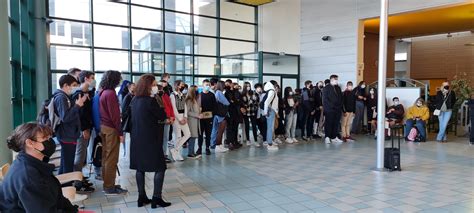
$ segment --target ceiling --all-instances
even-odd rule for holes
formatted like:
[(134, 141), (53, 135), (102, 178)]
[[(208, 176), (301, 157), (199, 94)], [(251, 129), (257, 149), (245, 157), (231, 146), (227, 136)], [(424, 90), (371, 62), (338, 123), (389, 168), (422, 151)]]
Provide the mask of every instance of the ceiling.
[(269, 3), (274, 2), (274, 0), (231, 0), (231, 2), (236, 2), (250, 5), (257, 6)]
[[(389, 16), (388, 27), (388, 34), (393, 37), (400, 38), (404, 38), (453, 32), (470, 31), (474, 31), (474, 3), (469, 4), (435, 9), (399, 14)], [(375, 33), (379, 34), (379, 26), (380, 18), (375, 18), (373, 19), (369, 19), (364, 21), (365, 32)]]

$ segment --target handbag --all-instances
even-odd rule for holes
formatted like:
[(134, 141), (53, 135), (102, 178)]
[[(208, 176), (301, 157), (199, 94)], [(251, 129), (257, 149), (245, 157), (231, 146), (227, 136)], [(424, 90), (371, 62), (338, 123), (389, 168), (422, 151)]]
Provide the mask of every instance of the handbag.
[(373, 119), (377, 118), (377, 113), (375, 109), (373, 111), (373, 116), (372, 117)]
[(435, 109), (433, 113), (434, 116), (439, 116), (441, 111), (442, 110), (436, 109)]

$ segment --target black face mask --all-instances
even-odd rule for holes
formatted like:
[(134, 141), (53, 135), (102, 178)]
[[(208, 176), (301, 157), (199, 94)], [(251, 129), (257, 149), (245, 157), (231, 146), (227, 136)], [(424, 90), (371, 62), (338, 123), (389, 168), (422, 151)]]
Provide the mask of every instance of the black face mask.
[(180, 87), (179, 90), (181, 92), (183, 92), (185, 88), (184, 87)]
[(450, 87), (448, 86), (444, 86), (445, 91), (446, 90), (449, 90)]
[(35, 150), (41, 153), (47, 158), (49, 159), (54, 153), (56, 149), (56, 145), (54, 140), (51, 138), (43, 142), (40, 142), (43, 144), (44, 148), (43, 150), (39, 150), (35, 148)]

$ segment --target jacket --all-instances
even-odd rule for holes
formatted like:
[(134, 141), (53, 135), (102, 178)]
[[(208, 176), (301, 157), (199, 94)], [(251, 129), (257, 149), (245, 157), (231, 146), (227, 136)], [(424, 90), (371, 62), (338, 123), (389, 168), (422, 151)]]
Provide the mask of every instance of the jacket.
[(393, 105), (389, 107), (388, 107), (387, 111), (391, 109), (395, 109), (396, 110), (386, 115), (386, 118), (400, 120), (402, 120), (404, 116), (405, 112), (404, 113), (404, 108), (402, 104), (396, 105), (398, 106)]
[(355, 107), (357, 96), (356, 96), (354, 91), (346, 90), (343, 94), (343, 110), (341, 111), (345, 112), (354, 113), (356, 107)]
[(421, 120), (426, 121), (428, 120), (430, 116), (430, 112), (427, 106), (424, 105), (420, 107), (416, 106), (413, 106), (409, 107), (408, 111), (406, 114), (406, 119), (412, 119), (415, 117), (419, 117)]
[(454, 107), (456, 100), (456, 96), (454, 91), (449, 91), (449, 97), (444, 97), (444, 94), (441, 92), (443, 91), (438, 91), (436, 97), (435, 104), (436, 102), (436, 109), (440, 110), (442, 107), (444, 101), (446, 102), (446, 106), (448, 110), (454, 109), (452, 108)]
[(190, 137), (196, 138), (199, 136), (200, 122), (199, 116), (201, 112), (200, 111), (200, 107), (197, 101), (186, 100), (186, 106), (188, 109), (188, 124), (190, 131), (191, 135)]
[(89, 97), (84, 103), (84, 105), (79, 109), (80, 121), (81, 131), (88, 130), (93, 128), (92, 113), (92, 102), (95, 92), (95, 90), (90, 91), (86, 92), (83, 92), (79, 90), (75, 92), (72, 96), (72, 100), (74, 100), (74, 101), (78, 99), (80, 95), (85, 95), (86, 93)]
[(263, 115), (268, 115), (268, 109), (270, 109), (270, 108), (276, 113), (278, 113), (279, 100), (275, 91), (275, 89), (272, 83), (271, 82), (267, 82), (264, 87), (264, 91), (267, 93), (267, 97), (264, 103)]
[(63, 91), (58, 89), (53, 95), (54, 106), (55, 112), (58, 116), (60, 118), (61, 122), (55, 131), (55, 133), (59, 141), (63, 142), (76, 143), (78, 138), (80, 137), (80, 127), (81, 123), (80, 122), (80, 107), (74, 103), (68, 95)]
[(310, 112), (314, 110), (314, 98), (312, 96), (313, 92), (312, 94), (311, 90), (305, 87), (305, 88), (302, 89), (302, 99), (303, 107), (305, 111)]
[[(295, 96), (289, 96), (284, 99), (284, 108), (285, 114), (289, 114), (292, 110), (295, 113), (297, 113), (297, 105), (298, 103), (294, 97)], [(293, 100), (293, 106), (290, 106), (290, 101), (289, 101), (290, 99)]]
[(118, 135), (121, 136), (123, 135), (121, 125), (121, 118), (119, 102), (116, 94), (114, 90), (107, 89), (109, 90), (104, 90), (99, 93), (100, 94), (99, 101), (100, 116), (101, 124), (102, 125), (112, 128), (116, 130)]
[(325, 114), (330, 113), (340, 113), (342, 110), (342, 104), (343, 106), (342, 99), (342, 94), (341, 90), (338, 85), (334, 86), (329, 84), (329, 85), (325, 86), (323, 90), (323, 100), (322, 100), (324, 112)]
[(319, 107), (322, 106), (322, 90), (317, 87), (314, 87), (312, 91), (312, 95), (314, 100), (314, 109), (317, 111), (319, 111)]
[(0, 206), (0, 212), (30, 212), (34, 213), (65, 212), (78, 212), (77, 208), (72, 205), (68, 199), (63, 196), (61, 186), (57, 178), (53, 175), (54, 165), (43, 162), (29, 155), (22, 151), (18, 155), (16, 159), (12, 164), (1, 185)]
[(165, 93), (164, 93), (162, 97), (162, 99), (164, 106), (167, 117), (168, 118), (173, 118), (175, 117), (169, 94)]
[[(126, 122), (130, 115), (131, 115), (131, 111), (130, 106), (132, 100), (134, 96), (130, 93), (128, 93), (123, 99), (122, 101), (121, 110), (122, 121), (121, 126), (123, 131), (127, 131), (130, 130), (130, 129), (131, 124), (130, 119), (128, 123)], [(125, 125), (128, 125), (126, 128)], [(126, 129), (128, 130), (125, 130)]]

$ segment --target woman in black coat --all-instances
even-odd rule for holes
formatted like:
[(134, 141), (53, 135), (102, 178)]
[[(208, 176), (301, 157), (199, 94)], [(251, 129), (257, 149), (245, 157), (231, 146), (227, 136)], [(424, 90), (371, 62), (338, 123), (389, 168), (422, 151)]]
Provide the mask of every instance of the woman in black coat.
[(438, 118), (439, 122), (439, 131), (437, 135), (436, 140), (439, 142), (447, 142), (446, 129), (453, 113), (453, 109), (456, 102), (456, 97), (455, 92), (451, 90), (448, 82), (443, 82), (442, 87), (441, 85), (440, 91), (437, 92), (436, 99), (436, 110), (439, 110)]
[[(136, 179), (139, 195), (138, 202), (138, 208), (151, 202), (151, 207), (156, 209), (157, 205), (164, 207), (171, 205), (171, 204), (162, 200), (162, 190), (166, 166), (163, 150), (163, 134), (166, 115), (163, 104), (160, 106), (155, 97), (164, 90), (159, 91), (155, 77), (149, 73), (140, 77), (136, 87), (135, 96), (131, 103), (131, 117), (132, 121), (131, 132), (130, 157), (130, 168), (136, 170)], [(145, 190), (145, 172), (155, 172), (154, 179), (154, 191), (152, 200), (148, 199)]]

